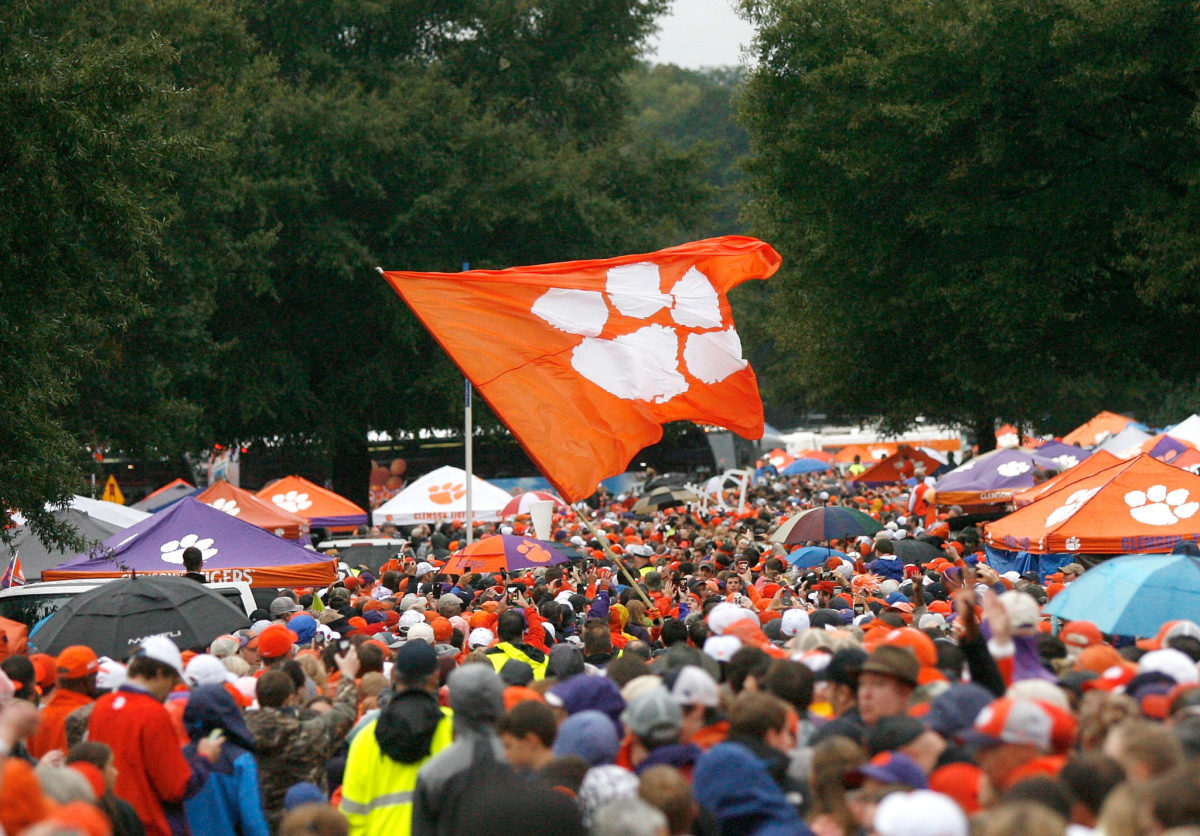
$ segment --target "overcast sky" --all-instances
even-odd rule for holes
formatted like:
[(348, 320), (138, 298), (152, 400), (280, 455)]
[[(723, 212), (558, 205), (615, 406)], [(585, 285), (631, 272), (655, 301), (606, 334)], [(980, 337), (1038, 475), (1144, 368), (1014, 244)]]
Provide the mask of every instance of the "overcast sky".
[(693, 70), (703, 67), (736, 65), (740, 63), (739, 52), (742, 47), (748, 45), (753, 35), (753, 28), (733, 11), (733, 0), (674, 0), (671, 11), (660, 20), (661, 31), (657, 37), (650, 40), (649, 60), (658, 63), (670, 63)]

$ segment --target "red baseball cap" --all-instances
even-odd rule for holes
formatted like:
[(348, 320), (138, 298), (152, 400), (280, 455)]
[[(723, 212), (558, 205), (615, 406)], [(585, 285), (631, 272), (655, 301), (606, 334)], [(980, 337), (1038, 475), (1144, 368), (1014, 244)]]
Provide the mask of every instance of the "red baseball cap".
[(1079, 648), (1085, 648), (1103, 643), (1103, 637), (1098, 627), (1092, 622), (1081, 620), (1077, 620), (1069, 623), (1060, 635), (1061, 640), (1068, 645)]

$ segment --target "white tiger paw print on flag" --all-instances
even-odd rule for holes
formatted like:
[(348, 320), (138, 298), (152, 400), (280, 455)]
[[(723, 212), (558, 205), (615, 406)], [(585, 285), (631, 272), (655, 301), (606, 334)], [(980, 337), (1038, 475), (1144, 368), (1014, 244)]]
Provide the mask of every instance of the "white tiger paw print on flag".
[(276, 494), (271, 497), (273, 503), (284, 510), (294, 513), (307, 509), (313, 504), (307, 493), (290, 490), (283, 494)]
[[(690, 384), (684, 372), (706, 384), (716, 383), (745, 368), (748, 362), (741, 357), (741, 341), (734, 327), (724, 328), (718, 294), (707, 277), (693, 266), (666, 293), (660, 292), (659, 266), (647, 261), (608, 269), (606, 292), (550, 288), (532, 306), (532, 312), (556, 329), (583, 337), (572, 353), (571, 366), (581, 375), (618, 398), (663, 403), (688, 391)], [(651, 323), (610, 339), (599, 338), (610, 319), (609, 304), (619, 315), (636, 323), (667, 308), (676, 328)]]
[(171, 540), (160, 546), (161, 558), (164, 562), (175, 564), (183, 564), (183, 552), (188, 548), (193, 546), (201, 551), (202, 560), (207, 561), (218, 553), (218, 549), (213, 544), (213, 538), (203, 538), (195, 534), (188, 534), (177, 540)]
[(208, 504), (214, 508), (232, 516), (237, 516), (241, 513), (241, 509), (236, 499), (228, 498), (219, 498)]
[(1064, 504), (1050, 513), (1045, 522), (1045, 527), (1050, 528), (1070, 518), (1090, 499), (1100, 491), (1100, 487), (1076, 491), (1072, 493)]
[(1189, 492), (1185, 487), (1170, 491), (1163, 484), (1156, 484), (1143, 491), (1137, 490), (1126, 493), (1124, 499), (1134, 519), (1144, 524), (1156, 526), (1168, 526), (1192, 517), (1200, 507), (1200, 503), (1189, 500)]

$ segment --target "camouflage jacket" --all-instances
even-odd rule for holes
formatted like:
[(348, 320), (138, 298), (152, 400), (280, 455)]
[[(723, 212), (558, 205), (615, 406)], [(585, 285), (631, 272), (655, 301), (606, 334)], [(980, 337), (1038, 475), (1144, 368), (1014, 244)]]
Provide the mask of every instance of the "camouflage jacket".
[(273, 834), (277, 832), (284, 813), (284, 797), (288, 789), (296, 783), (310, 782), (326, 790), (325, 763), (347, 732), (356, 715), (357, 697), (354, 679), (339, 682), (332, 709), (325, 713), (303, 718), (292, 708), (263, 708), (245, 713), (245, 720), (255, 740), (254, 752), (257, 762), (263, 809)]

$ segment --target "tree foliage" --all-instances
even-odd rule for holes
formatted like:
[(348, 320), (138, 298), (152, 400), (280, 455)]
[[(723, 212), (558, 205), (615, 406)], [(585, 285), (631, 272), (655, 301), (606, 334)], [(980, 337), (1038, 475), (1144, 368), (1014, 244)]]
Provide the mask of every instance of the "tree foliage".
[(782, 390), (841, 415), (879, 416), (895, 427), (921, 416), (987, 429), (997, 417), (1061, 431), (1103, 408), (1151, 411), (1164, 394), (1197, 376), (1198, 358), (1185, 341), (1167, 335), (1197, 306), (1195, 180), (1200, 160), (1197, 125), (1200, 19), (1192, 5), (1174, 0), (793, 0), (746, 0), (744, 7), (759, 28), (757, 69), (749, 81), (742, 114), (751, 135), (754, 227), (782, 251), (786, 265), (773, 287), (773, 335), (786, 362), (775, 369)]
[(265, 0), (213, 4), (200, 0), (69, 0), (54, 4), (20, 2), (0, 7), (0, 278), (5, 292), (0, 355), (10, 372), (0, 382), (1, 501), (46, 526), (42, 502), (63, 500), (79, 487), (81, 441), (160, 455), (263, 438), (308, 439), (333, 453), (335, 489), (366, 500), (366, 431), (457, 425), (461, 378), (373, 268), (452, 270), (595, 257), (678, 244), (708, 207), (696, 156), (634, 129), (624, 78), (666, 0)]

